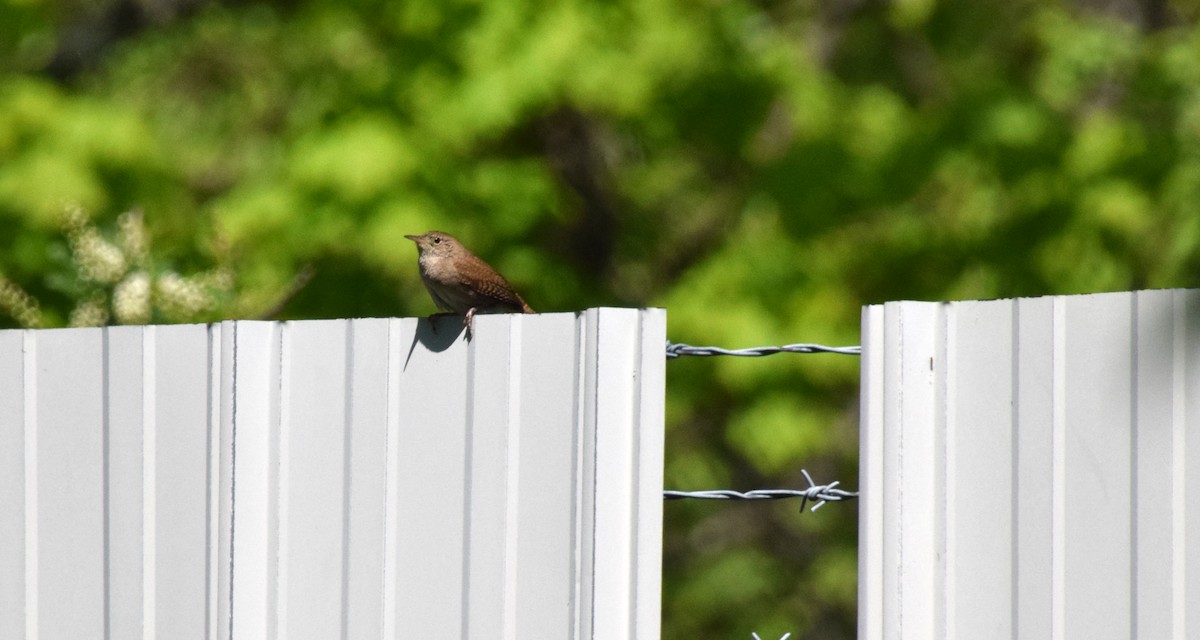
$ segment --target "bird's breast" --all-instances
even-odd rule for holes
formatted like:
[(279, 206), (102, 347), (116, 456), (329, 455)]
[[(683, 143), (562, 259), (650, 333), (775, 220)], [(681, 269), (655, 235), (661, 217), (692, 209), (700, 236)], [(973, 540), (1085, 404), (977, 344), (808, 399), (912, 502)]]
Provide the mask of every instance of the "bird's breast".
[(451, 261), (439, 256), (429, 255), (424, 255), (419, 258), (419, 266), (422, 277), (428, 280), (433, 280), (439, 282), (449, 282), (454, 280), (456, 271)]

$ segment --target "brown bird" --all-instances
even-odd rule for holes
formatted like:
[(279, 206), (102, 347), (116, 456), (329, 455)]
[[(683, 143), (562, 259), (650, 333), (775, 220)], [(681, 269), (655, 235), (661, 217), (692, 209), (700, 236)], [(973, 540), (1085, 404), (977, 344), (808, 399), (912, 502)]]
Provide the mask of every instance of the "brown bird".
[(534, 313), (506, 280), (488, 264), (471, 252), (452, 236), (440, 231), (430, 231), (424, 234), (404, 236), (416, 243), (419, 251), (418, 261), (422, 280), (438, 309), (449, 314), (463, 315), (468, 337), (471, 335), (471, 322), (475, 313)]

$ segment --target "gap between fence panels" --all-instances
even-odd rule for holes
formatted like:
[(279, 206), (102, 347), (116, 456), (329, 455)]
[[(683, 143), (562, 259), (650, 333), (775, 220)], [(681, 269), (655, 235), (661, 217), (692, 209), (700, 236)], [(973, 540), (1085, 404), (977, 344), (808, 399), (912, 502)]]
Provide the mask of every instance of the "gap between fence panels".
[[(815, 511), (827, 502), (838, 502), (858, 498), (858, 493), (838, 489), (839, 481), (824, 485), (817, 485), (806, 470), (801, 470), (810, 486), (803, 490), (773, 489), (754, 490), (747, 492), (739, 492), (732, 490), (664, 491), (664, 500), (691, 499), (736, 500), (768, 500), (798, 498), (802, 499), (800, 511), (804, 510), (810, 500), (817, 501), (811, 510)], [(778, 346), (764, 346), (736, 349), (728, 349), (712, 346), (695, 346), (683, 343), (675, 343), (668, 340), (666, 344), (666, 356), (668, 360), (684, 356), (720, 356), (759, 357), (781, 353), (811, 354), (826, 353), (861, 356), (862, 346), (849, 346), (835, 347), (810, 343), (800, 343)]]

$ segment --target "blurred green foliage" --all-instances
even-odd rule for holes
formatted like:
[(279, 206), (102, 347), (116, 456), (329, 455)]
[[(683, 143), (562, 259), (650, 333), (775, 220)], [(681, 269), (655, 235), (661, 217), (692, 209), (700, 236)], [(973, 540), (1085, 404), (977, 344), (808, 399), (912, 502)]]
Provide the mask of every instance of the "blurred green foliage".
[[(401, 236), (437, 227), (454, 233), (501, 270), (539, 311), (606, 305), (664, 305), (672, 340), (731, 347), (796, 342), (856, 344), (861, 305), (889, 300), (977, 298), (1195, 285), (1200, 260), (1200, 4), (1194, 0), (1094, 3), (1015, 0), (856, 0), (834, 4), (799, 0), (431, 1), (272, 2), (0, 0), (0, 296), (10, 301), (0, 326), (14, 326), (32, 317), (12, 310), (35, 299), (43, 325), (62, 325), (137, 274), (138, 294), (220, 273), (218, 291), (190, 309), (190, 319), (256, 315), (283, 299), (282, 318), (428, 314), (433, 309), (416, 277), (415, 249)], [(664, 638), (773, 637), (854, 638), (856, 517), (852, 502), (801, 515), (788, 504), (667, 503)], [(803, 486), (802, 465), (819, 480), (855, 485), (857, 361), (843, 356), (776, 356), (768, 360), (684, 359), (669, 364), (667, 483), (679, 489)], [(118, 238), (120, 213), (144, 210), (147, 253), (99, 285), (84, 272), (73, 237)], [(308, 264), (317, 275), (292, 299), (285, 293)], [(88, 212), (93, 221), (63, 223), (68, 210)]]

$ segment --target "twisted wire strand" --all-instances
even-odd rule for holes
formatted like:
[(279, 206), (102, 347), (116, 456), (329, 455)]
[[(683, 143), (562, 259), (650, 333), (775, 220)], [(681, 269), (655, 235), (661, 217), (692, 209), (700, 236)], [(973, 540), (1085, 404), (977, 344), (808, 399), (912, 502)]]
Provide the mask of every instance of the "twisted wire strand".
[(726, 490), (678, 491), (672, 490), (664, 491), (664, 500), (695, 499), (724, 500), (768, 500), (801, 498), (800, 511), (804, 510), (809, 501), (817, 501), (810, 511), (815, 511), (827, 502), (838, 502), (858, 498), (858, 493), (837, 488), (840, 482), (836, 481), (823, 485), (816, 485), (806, 470), (801, 470), (809, 484), (809, 488), (802, 490), (778, 489), (765, 489), (742, 492)]
[(798, 353), (802, 354), (829, 353), (847, 355), (861, 355), (862, 346), (849, 346), (835, 347), (816, 344), (802, 343), (779, 346), (764, 346), (739, 349), (728, 349), (712, 346), (696, 346), (668, 341), (666, 347), (666, 355), (669, 360), (684, 356), (720, 356), (718, 355), (749, 357), (758, 357), (780, 353)]

